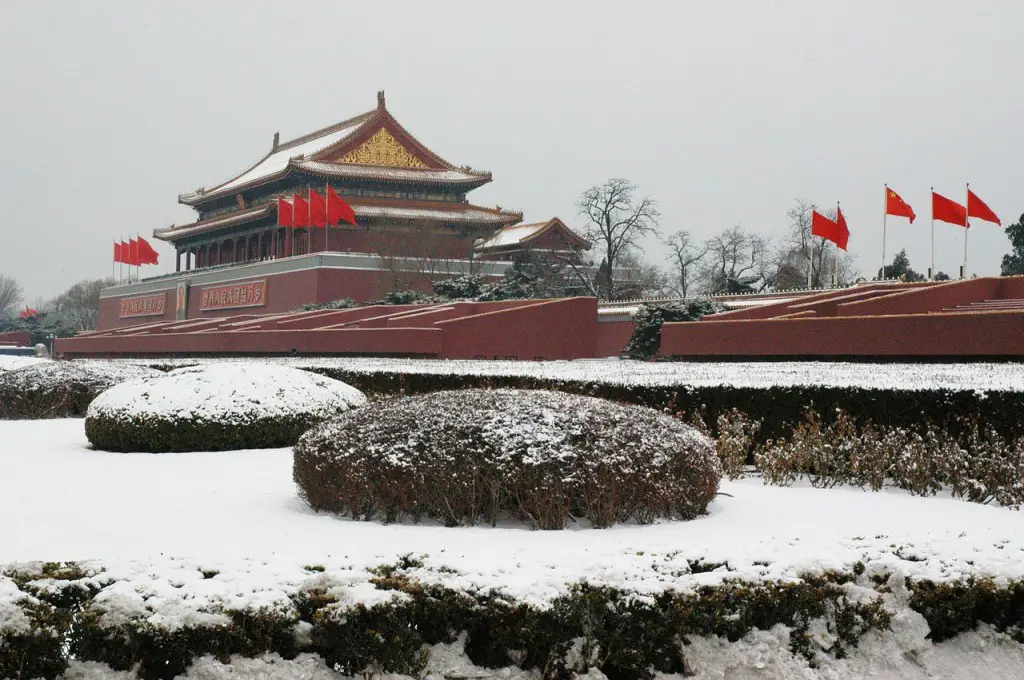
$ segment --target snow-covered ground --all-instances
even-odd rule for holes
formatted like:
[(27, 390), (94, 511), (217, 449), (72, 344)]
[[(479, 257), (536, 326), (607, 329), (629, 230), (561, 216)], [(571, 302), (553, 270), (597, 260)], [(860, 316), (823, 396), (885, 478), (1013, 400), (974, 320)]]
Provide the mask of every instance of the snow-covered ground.
[[(137, 604), (150, 595), (160, 601), (167, 621), (211, 602), (238, 606), (272, 602), (317, 578), (342, 587), (355, 600), (371, 601), (386, 594), (364, 585), (365, 569), (411, 553), (424, 559), (418, 577), (470, 590), (495, 588), (540, 606), (580, 579), (645, 591), (682, 590), (732, 577), (784, 579), (806, 571), (847, 567), (861, 560), (873, 571), (945, 580), (980, 573), (1002, 579), (1024, 577), (1024, 513), (944, 498), (916, 498), (898, 491), (871, 493), (854, 489), (771, 488), (754, 479), (725, 483), (708, 516), (689, 522), (545, 532), (516, 527), (452, 528), (358, 522), (313, 513), (298, 500), (292, 481), (290, 449), (152, 455), (106, 453), (88, 449), (81, 419), (44, 421), (0, 421), (0, 564), (31, 560), (84, 560), (126, 580), (122, 594)], [(975, 677), (1024, 678), (1024, 647), (986, 629), (936, 646), (923, 639), (928, 629), (919, 615), (897, 604), (892, 634), (867, 638), (853, 655), (813, 671), (786, 650), (786, 630), (758, 631), (736, 645), (714, 640), (697, 641), (686, 650), (700, 678)], [(299, 662), (244, 661), (250, 671), (230, 672), (211, 659), (190, 669), (188, 678), (326, 677), (308, 656)], [(90, 664), (73, 667), (66, 678), (127, 677)], [(728, 564), (710, 573), (688, 574), (688, 559)], [(465, 663), (452, 651), (446, 663)], [(322, 575), (303, 567), (324, 566)], [(220, 573), (205, 579), (199, 569)]]
[(40, 358), (29, 356), (4, 355), (0, 354), (0, 372), (17, 369), (26, 366), (36, 364), (41, 362), (50, 361), (47, 359)]
[(143, 364), (186, 365), (211, 361), (272, 362), (297, 367), (331, 367), (363, 373), (460, 374), (491, 376), (524, 376), (556, 380), (609, 383), (622, 385), (715, 386), (753, 387), (814, 385), (876, 389), (924, 390), (937, 388), (974, 391), (1024, 391), (1024, 364), (999, 363), (927, 364), (886, 364), (823, 362), (642, 362), (615, 359), (535, 362), (530, 361), (448, 360), (369, 358), (289, 358), (247, 359), (152, 359), (124, 360)]

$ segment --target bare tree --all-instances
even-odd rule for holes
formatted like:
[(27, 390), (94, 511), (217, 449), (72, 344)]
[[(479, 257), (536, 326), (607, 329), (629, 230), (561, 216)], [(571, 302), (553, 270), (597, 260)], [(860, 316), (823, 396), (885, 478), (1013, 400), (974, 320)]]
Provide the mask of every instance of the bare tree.
[(19, 305), (23, 297), (23, 291), (21, 287), (14, 279), (0, 273), (0, 318), (5, 318), (13, 313), (14, 309)]
[(700, 278), (701, 266), (710, 249), (708, 244), (699, 245), (694, 242), (689, 232), (683, 230), (673, 234), (664, 242), (670, 249), (669, 260), (674, 270), (673, 287), (678, 295), (685, 298)]
[(55, 300), (55, 310), (64, 319), (65, 323), (77, 330), (90, 330), (95, 328), (99, 310), (100, 289), (116, 284), (115, 279), (109, 279), (84, 280), (75, 284)]
[(619, 267), (615, 270), (609, 270), (608, 273), (614, 275), (617, 271), (621, 277), (615, 282), (616, 299), (631, 299), (663, 295), (668, 288), (668, 275), (659, 267), (645, 260), (640, 252), (634, 249), (628, 249), (620, 254)]
[(786, 241), (790, 251), (785, 256), (791, 267), (797, 270), (802, 277), (802, 282), (794, 282), (796, 286), (806, 286), (809, 280), (811, 288), (823, 288), (830, 282), (834, 264), (832, 260), (830, 242), (812, 234), (812, 213), (816, 210), (829, 219), (836, 219), (836, 208), (820, 210), (816, 204), (807, 200), (797, 199), (793, 208), (786, 213), (790, 223)]
[(769, 273), (766, 263), (766, 256), (771, 248), (771, 241), (764, 237), (746, 232), (740, 226), (736, 225), (711, 238), (707, 243), (709, 250), (705, 261), (704, 274), (708, 293), (739, 292), (764, 290), (774, 282), (766, 277)]
[[(639, 240), (645, 236), (657, 234), (660, 215), (656, 202), (650, 195), (637, 200), (635, 196), (637, 187), (627, 179), (613, 178), (603, 184), (592, 187), (584, 192), (577, 200), (578, 213), (588, 221), (582, 233), (586, 239), (597, 246), (609, 272), (614, 271), (624, 253), (631, 249), (640, 250)], [(606, 299), (615, 299), (615, 276), (605, 276), (598, 282)]]

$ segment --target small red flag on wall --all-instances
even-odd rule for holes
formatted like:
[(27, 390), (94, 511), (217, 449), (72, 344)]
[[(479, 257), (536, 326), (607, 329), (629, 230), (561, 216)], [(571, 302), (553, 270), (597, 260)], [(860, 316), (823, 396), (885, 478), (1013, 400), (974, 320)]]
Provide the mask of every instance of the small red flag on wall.
[(310, 213), (310, 220), (311, 226), (318, 227), (327, 227), (327, 203), (325, 197), (321, 195), (316, 191), (311, 189), (309, 193)]
[(296, 194), (293, 199), (293, 227), (306, 227), (310, 226), (309, 218), (310, 208), (309, 203), (303, 198)]
[(333, 188), (327, 186), (327, 220), (328, 224), (337, 224), (342, 220), (354, 226), (356, 225), (356, 218), (353, 210), (350, 205), (337, 195)]
[(293, 216), (293, 209), (292, 204), (282, 197), (278, 199), (277, 220), (277, 225), (281, 227), (294, 227)]
[(142, 264), (150, 264), (155, 265), (159, 264), (159, 254), (146, 239), (140, 236), (138, 238), (138, 253)]
[(933, 191), (932, 194), (932, 215), (933, 219), (964, 227), (967, 227), (967, 212), (965, 207)]
[(968, 188), (967, 215), (972, 217), (976, 217), (985, 221), (992, 222), (1001, 225), (1001, 222), (997, 215), (979, 198)]

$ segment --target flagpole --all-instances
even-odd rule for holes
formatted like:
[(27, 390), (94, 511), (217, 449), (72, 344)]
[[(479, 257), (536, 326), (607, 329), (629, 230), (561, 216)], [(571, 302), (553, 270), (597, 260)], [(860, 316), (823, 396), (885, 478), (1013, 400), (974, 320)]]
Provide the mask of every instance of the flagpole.
[(886, 232), (887, 218), (888, 196), (889, 189), (887, 183), (885, 185), (885, 201), (883, 209), (883, 223), (882, 246), (882, 250), (881, 271), (879, 279), (881, 281), (885, 279), (885, 272)]
[[(834, 261), (833, 288), (839, 288), (839, 249), (837, 241), (835, 244), (834, 253), (835, 258)], [(840, 213), (840, 204), (837, 200), (837, 223), (838, 221), (838, 217)]]
[(967, 247), (969, 228), (969, 208), (968, 208), (970, 192), (969, 181), (966, 185), (966, 194), (964, 207), (965, 211), (964, 252), (962, 276), (963, 280), (968, 278), (967, 268), (968, 260), (968, 251)]
[(324, 197), (325, 203), (325, 243), (324, 252), (327, 252), (329, 243), (330, 223), (328, 218), (329, 208), (328, 204), (329, 194), (329, 181), (325, 181), (325, 193)]
[(121, 256), (121, 265), (119, 269), (119, 282), (123, 283), (124, 277), (123, 264), (124, 258), (125, 260), (123, 249), (123, 237), (119, 237), (120, 239), (122, 253), (121, 251), (122, 258)]
[(934, 280), (935, 271), (934, 262), (934, 187), (929, 188), (932, 192), (931, 203), (931, 264), (929, 270), (929, 280)]

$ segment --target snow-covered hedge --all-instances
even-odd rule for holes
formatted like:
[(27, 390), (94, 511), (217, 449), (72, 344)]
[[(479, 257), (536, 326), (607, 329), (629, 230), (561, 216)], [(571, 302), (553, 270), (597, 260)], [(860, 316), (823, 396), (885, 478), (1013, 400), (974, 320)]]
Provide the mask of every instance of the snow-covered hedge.
[[(489, 669), (500, 678), (521, 668), (543, 678), (566, 679), (597, 669), (609, 678), (648, 680), (657, 672), (684, 675), (700, 672), (693, 650), (710, 645), (725, 653), (731, 644), (759, 631), (773, 631), (769, 655), (792, 654), (822, 667), (857, 654), (861, 643), (889, 644), (887, 661), (924, 648), (926, 634), (936, 643), (984, 625), (996, 633), (1024, 642), (1024, 582), (961, 579), (944, 583), (913, 579), (882, 564), (856, 563), (846, 569), (780, 580), (709, 580), (708, 585), (653, 594), (578, 583), (545, 605), (519, 600), (502, 592), (476, 591), (454, 573), (431, 572), (420, 560), (410, 558), (366, 570), (321, 572), (312, 566), (300, 582), (284, 582), (265, 573), (258, 583), (243, 571), (218, 573), (182, 565), (170, 575), (141, 571), (136, 577), (98, 563), (14, 565), (0, 571), (0, 609), (15, 623), (0, 627), (0, 678), (56, 678), (73, 658), (77, 664), (101, 662), (118, 672), (134, 668), (139, 679), (172, 679), (205, 659), (253, 658), (272, 651), (285, 659), (316, 653), (325, 665), (349, 676), (368, 673), (398, 673), (419, 678), (439, 645), (446, 645), (476, 666), (477, 675)], [(697, 561), (691, 563), (691, 575), (727, 567)]]
[(254, 364), (210, 364), (173, 370), (166, 374), (121, 384), (101, 394), (89, 406), (85, 423), (86, 435), (95, 448), (112, 451), (165, 452), (172, 451), (205, 451), (279, 447), (293, 445), (300, 435), (315, 424), (366, 403), (365, 395), (345, 383), (304, 371), (281, 366)]
[(721, 470), (712, 442), (691, 427), (651, 409), (588, 397), (538, 390), (462, 390), (378, 402), (328, 422), (302, 436), (294, 451), (294, 477), (303, 498), (312, 508), (366, 519), (399, 520), (406, 517), (438, 519), (448, 525), (493, 523), (507, 514), (536, 528), (557, 529), (580, 517), (597, 527), (606, 527), (623, 520), (650, 522), (657, 518), (691, 519), (704, 513), (717, 491)]
[(160, 371), (140, 365), (109, 361), (89, 360), (77, 361), (42, 361), (8, 371), (0, 372), (0, 418), (17, 419), (80, 417), (84, 415), (88, 406), (97, 395), (118, 384), (144, 377), (160, 375)]

